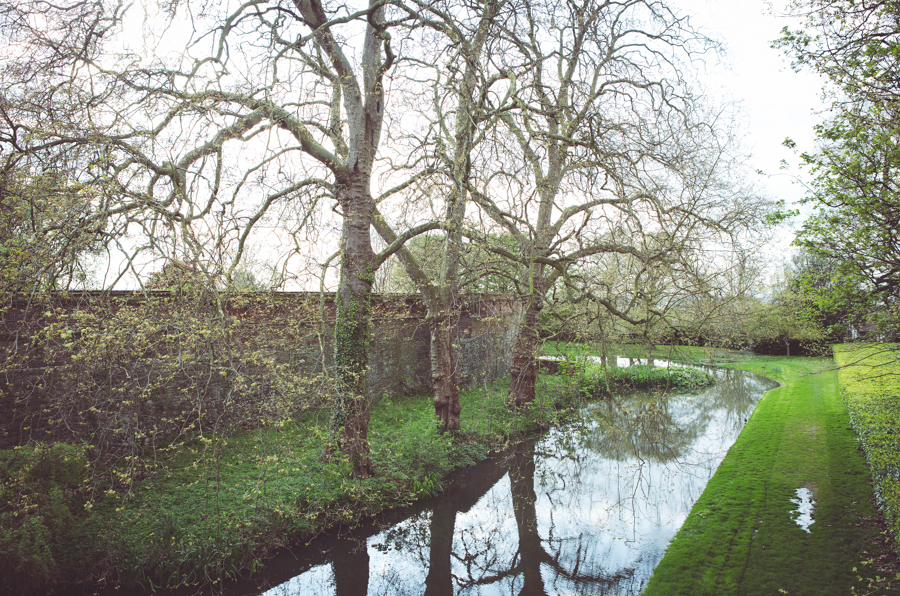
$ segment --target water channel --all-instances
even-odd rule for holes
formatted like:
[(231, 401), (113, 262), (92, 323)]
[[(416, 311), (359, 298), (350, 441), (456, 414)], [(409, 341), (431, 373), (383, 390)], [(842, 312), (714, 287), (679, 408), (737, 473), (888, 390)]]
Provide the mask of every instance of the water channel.
[(637, 393), (591, 404), (585, 423), (553, 429), (457, 475), (440, 496), (348, 533), (323, 536), (308, 546), (274, 558), (253, 585), (234, 586), (230, 593), (275, 596), (451, 595), (639, 594), (673, 537), (742, 428), (759, 398), (777, 383), (748, 373), (716, 369), (717, 385), (698, 393), (671, 395)]
[[(391, 511), (361, 527), (327, 533), (306, 546), (274, 556), (250, 581), (233, 584), (215, 592), (227, 596), (348, 596), (639, 595), (667, 547), (743, 427), (760, 397), (778, 384), (770, 379), (737, 370), (705, 369), (716, 377), (717, 385), (698, 392), (678, 394), (636, 393), (601, 400), (589, 405), (583, 420), (536, 436), (459, 473), (446, 483), (442, 494), (402, 510)], [(166, 593), (176, 596), (194, 591), (177, 590)], [(627, 366), (634, 362), (620, 358), (616, 365)]]

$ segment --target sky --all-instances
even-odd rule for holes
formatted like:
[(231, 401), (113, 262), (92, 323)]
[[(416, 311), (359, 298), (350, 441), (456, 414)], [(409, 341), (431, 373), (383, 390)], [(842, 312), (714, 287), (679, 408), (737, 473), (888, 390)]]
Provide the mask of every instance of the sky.
[[(784, 16), (787, 0), (673, 0), (673, 7), (690, 15), (692, 23), (710, 36), (723, 42), (726, 50), (723, 64), (710, 64), (707, 68), (705, 85), (715, 94), (740, 102), (746, 125), (744, 141), (751, 154), (749, 161), (753, 170), (761, 170), (767, 175), (758, 180), (768, 196), (791, 203), (799, 200), (804, 194), (802, 182), (804, 172), (799, 169), (797, 154), (781, 145), (786, 137), (793, 139), (801, 150), (815, 149), (813, 126), (822, 120), (821, 89), (825, 80), (807, 71), (797, 73), (791, 68), (789, 58), (770, 45), (785, 25), (796, 29), (797, 20)], [(780, 232), (773, 247), (775, 259), (788, 253), (793, 233), (789, 228)], [(781, 169), (782, 159), (791, 167), (787, 170)], [(792, 223), (794, 228), (799, 224), (799, 220)]]
[[(804, 189), (797, 177), (802, 175), (797, 166), (799, 160), (794, 152), (781, 145), (786, 136), (792, 138), (800, 150), (814, 149), (813, 126), (822, 120), (820, 95), (823, 80), (808, 72), (794, 72), (786, 55), (770, 46), (784, 26), (796, 26), (796, 21), (782, 15), (789, 0), (666, 0), (674, 10), (690, 15), (693, 24), (711, 37), (722, 42), (726, 51), (720, 60), (712, 58), (705, 63), (702, 85), (709, 90), (714, 102), (724, 99), (739, 102), (742, 114), (744, 144), (749, 153), (748, 172), (760, 170), (766, 174), (756, 179), (762, 193), (774, 199), (782, 199), (789, 204), (797, 202), (803, 195)], [(767, 260), (777, 272), (781, 262), (789, 258), (793, 230), (789, 226), (779, 232), (770, 247), (771, 254)], [(780, 167), (785, 160), (791, 167), (786, 171)]]

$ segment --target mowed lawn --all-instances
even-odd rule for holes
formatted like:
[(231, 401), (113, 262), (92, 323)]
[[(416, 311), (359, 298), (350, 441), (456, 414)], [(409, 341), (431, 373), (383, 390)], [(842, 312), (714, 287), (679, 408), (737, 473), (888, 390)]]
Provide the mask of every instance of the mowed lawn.
[[(872, 590), (868, 580), (876, 574), (861, 562), (872, 557), (873, 530), (870, 518), (875, 516), (868, 470), (839, 391), (837, 375), (831, 358), (796, 358), (753, 357), (731, 366), (770, 376), (783, 384), (764, 395), (739, 437), (700, 498), (643, 592), (645, 596), (753, 595), (804, 594), (898, 593), (897, 583)], [(798, 488), (809, 488), (815, 499), (814, 522), (806, 533), (792, 518)]]

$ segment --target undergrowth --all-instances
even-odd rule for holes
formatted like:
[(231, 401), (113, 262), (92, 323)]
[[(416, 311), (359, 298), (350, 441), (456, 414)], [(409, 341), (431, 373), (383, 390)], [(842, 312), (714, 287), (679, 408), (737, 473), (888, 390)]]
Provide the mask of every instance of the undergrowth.
[(0, 451), (0, 559), (0, 590), (4, 593), (21, 593), (75, 578), (75, 571), (98, 557), (99, 553), (93, 539), (101, 522), (90, 506), (90, 472), (86, 445), (55, 444), (24, 447)]

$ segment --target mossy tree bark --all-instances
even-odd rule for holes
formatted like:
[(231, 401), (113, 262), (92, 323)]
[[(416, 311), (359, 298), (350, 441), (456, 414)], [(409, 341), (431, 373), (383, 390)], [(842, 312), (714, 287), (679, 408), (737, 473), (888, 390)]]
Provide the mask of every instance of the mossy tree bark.
[(428, 320), (431, 338), (430, 347), (431, 370), (433, 387), (433, 400), (436, 418), (444, 431), (459, 431), (461, 407), (459, 400), (459, 392), (455, 353), (453, 342), (456, 316), (451, 314), (449, 302), (440, 301), (434, 308), (430, 307)]
[(354, 477), (366, 477), (372, 474), (367, 437), (369, 414), (367, 383), (373, 274), (383, 258), (375, 258), (371, 243), (371, 227), (376, 204), (369, 190), (373, 166), (381, 135), (385, 103), (382, 79), (394, 62), (383, 6), (374, 0), (370, 1), (361, 59), (361, 82), (354, 67), (343, 51), (320, 0), (295, 0), (295, 4), (305, 24), (313, 31), (311, 35), (317, 48), (328, 61), (331, 70), (323, 77), (333, 89), (329, 129), (338, 153), (322, 161), (334, 175), (333, 193), (343, 219), (341, 242), (340, 281), (336, 306), (335, 341), (335, 364), (339, 393), (332, 422), (333, 442), (326, 456), (336, 447), (351, 459)]
[[(442, 292), (425, 271), (417, 258), (405, 247), (399, 247), (397, 251), (397, 255), (409, 276), (417, 286), (428, 308), (427, 320), (430, 336), (430, 357), (435, 415), (443, 430), (459, 430), (460, 412), (458, 381), (456, 374), (453, 340), (455, 332), (455, 327), (451, 318), (451, 299), (457, 296), (446, 288)], [(373, 225), (384, 240), (392, 245), (400, 243), (398, 237), (377, 211), (373, 220)]]
[(364, 477), (371, 475), (367, 434), (370, 415), (367, 382), (370, 336), (371, 298), (375, 257), (371, 246), (370, 229), (374, 204), (367, 192), (367, 176), (355, 176), (349, 183), (334, 185), (343, 216), (343, 225), (341, 245), (341, 275), (336, 304), (335, 339), (335, 368), (338, 381), (338, 400), (334, 410), (332, 429), (339, 450), (350, 458), (355, 476)]

